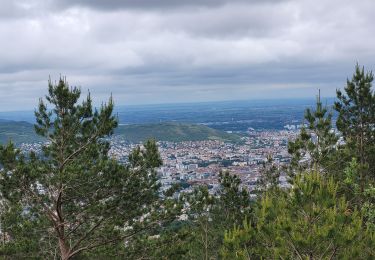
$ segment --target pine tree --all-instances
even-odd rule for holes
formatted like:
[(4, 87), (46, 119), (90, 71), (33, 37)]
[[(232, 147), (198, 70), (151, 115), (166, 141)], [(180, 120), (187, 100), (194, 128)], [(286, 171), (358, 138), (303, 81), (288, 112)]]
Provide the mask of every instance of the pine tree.
[[(3, 249), (14, 257), (21, 254), (22, 249), (25, 253), (32, 252), (37, 257), (52, 258), (58, 255), (65, 260), (101, 248), (122, 245), (136, 235), (161, 224), (163, 219), (170, 216), (171, 208), (161, 204), (155, 168), (162, 164), (155, 142), (149, 141), (143, 147), (137, 149), (131, 154), (127, 165), (121, 165), (107, 154), (110, 148), (109, 138), (117, 125), (117, 120), (113, 113), (113, 103), (112, 98), (98, 110), (93, 108), (90, 95), (79, 104), (81, 93), (79, 88), (69, 86), (65, 79), (61, 79), (54, 85), (50, 80), (46, 101), (40, 100), (39, 106), (35, 113), (36, 117), (35, 131), (48, 141), (40, 153), (22, 153), (11, 144), (0, 147), (0, 162), (3, 168), (0, 172), (1, 178), (0, 185), (1, 199), (7, 209), (2, 212), (2, 229), (8, 237)], [(28, 242), (33, 248), (24, 247)]]
[[(307, 127), (303, 125), (300, 134), (295, 140), (288, 143), (288, 151), (292, 156), (291, 165), (292, 171), (302, 171), (306, 169), (313, 169), (316, 171), (327, 171), (329, 172), (336, 162), (332, 162), (331, 157), (335, 150), (338, 139), (332, 128), (332, 112), (329, 112), (327, 107), (322, 104), (320, 96), (320, 89), (317, 98), (315, 110), (311, 110), (310, 108), (306, 109), (304, 117), (306, 121)], [(304, 163), (303, 160), (307, 160)]]
[(372, 71), (364, 73), (364, 67), (360, 68), (358, 63), (355, 68), (355, 72), (351, 80), (347, 79), (347, 83), (344, 94), (341, 90), (337, 90), (337, 102), (335, 102), (335, 110), (339, 113), (337, 121), (337, 128), (342, 134), (349, 151), (351, 151), (353, 157), (357, 158), (361, 168), (359, 172), (361, 190), (364, 190), (366, 181), (370, 180), (375, 181), (375, 94), (371, 84), (374, 78)]
[(237, 175), (224, 171), (219, 174), (219, 181), (221, 189), (217, 195), (219, 196), (219, 200), (217, 202), (218, 211), (218, 215), (222, 220), (223, 226), (227, 226), (230, 222), (231, 225), (237, 224), (238, 225), (242, 224), (242, 220), (244, 216), (250, 215), (252, 210), (252, 205), (250, 199), (250, 195), (246, 187), (241, 185), (241, 179)]
[[(217, 259), (220, 248), (223, 242), (223, 235), (224, 230), (229, 228), (236, 224), (241, 225), (244, 216), (250, 216), (252, 213), (252, 203), (247, 190), (241, 188), (241, 181), (239, 177), (228, 172), (221, 172), (219, 176), (219, 191), (212, 195), (206, 186), (200, 186), (195, 188), (192, 194), (186, 194), (186, 200), (188, 207), (187, 211), (188, 219), (179, 231), (181, 235), (187, 232), (190, 234), (185, 238), (188, 242), (185, 246), (188, 250), (178, 258), (182, 259)], [(178, 240), (175, 248), (180, 248), (180, 243)]]
[(257, 187), (260, 194), (271, 190), (277, 190), (279, 183), (279, 178), (281, 174), (281, 170), (275, 164), (271, 155), (267, 155), (267, 161), (263, 163), (263, 166), (260, 173), (262, 173), (260, 177), (257, 181)]
[(370, 246), (374, 241), (374, 234), (367, 231), (363, 224), (361, 212), (356, 209), (351, 208), (345, 197), (337, 195), (337, 186), (332, 177), (328, 178), (316, 172), (298, 174), (295, 178), (291, 190), (287, 191), (280, 190), (278, 194), (272, 193), (262, 196), (259, 206), (255, 211), (253, 222), (245, 220), (243, 227), (236, 227), (225, 233), (224, 245), (221, 252), (224, 259), (246, 259), (255, 258), (278, 259), (340, 259), (344, 258), (355, 259), (368, 259), (374, 256)]

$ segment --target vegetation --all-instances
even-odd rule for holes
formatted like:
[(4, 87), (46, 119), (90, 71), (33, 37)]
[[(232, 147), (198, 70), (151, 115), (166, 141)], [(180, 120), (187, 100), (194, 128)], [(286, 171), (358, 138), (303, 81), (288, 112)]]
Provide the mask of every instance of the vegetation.
[(316, 103), (316, 107), (314, 110), (306, 109), (304, 119), (307, 126), (303, 126), (299, 135), (296, 140), (288, 142), (288, 151), (292, 156), (292, 158), (290, 166), (292, 170), (291, 174), (295, 174), (295, 171), (300, 172), (309, 169), (313, 169), (324, 172), (329, 173), (332, 167), (331, 166), (333, 151), (337, 148), (336, 146), (338, 138), (332, 128), (332, 110), (330, 113), (327, 107), (322, 104), (320, 97), (320, 90)]
[(2, 246), (3, 254), (15, 257), (34, 257), (54, 258), (57, 254), (63, 259), (70, 259), (99, 248), (130, 243), (132, 237), (139, 233), (147, 232), (174, 217), (173, 212), (179, 209), (166, 197), (159, 199), (159, 186), (154, 169), (162, 164), (155, 142), (148, 141), (141, 150), (139, 146), (129, 157), (129, 165), (122, 165), (108, 156), (109, 144), (106, 138), (110, 136), (117, 125), (116, 118), (112, 115), (113, 107), (112, 98), (98, 110), (93, 110), (90, 95), (80, 104), (78, 104), (81, 92), (78, 88), (70, 88), (65, 80), (60, 79), (57, 85), (49, 84), (49, 94), (45, 97), (52, 110), (47, 109), (47, 105), (42, 99), (35, 114), (37, 123), (35, 127), (36, 133), (49, 141), (44, 147), (41, 154), (23, 154), (10, 143), (6, 146), (0, 147), (0, 163), (2, 164), (0, 190), (2, 197), (2, 230), (10, 239)]
[(349, 204), (344, 197), (337, 197), (337, 185), (332, 178), (325, 179), (319, 172), (312, 172), (308, 174), (300, 174), (295, 177), (291, 190), (267, 194), (263, 196), (256, 208), (254, 222), (245, 222), (242, 228), (235, 227), (225, 234), (225, 244), (222, 250), (223, 259), (248, 259), (260, 256), (270, 259), (324, 259), (341, 258), (355, 259), (360, 258), (363, 242), (370, 239), (365, 231), (361, 232), (363, 223), (361, 213), (356, 209), (351, 210)]
[(375, 93), (372, 87), (372, 82), (374, 78), (372, 71), (365, 73), (364, 68), (361, 69), (357, 64), (354, 75), (351, 80), (347, 79), (347, 85), (345, 88), (345, 93), (342, 93), (339, 89), (337, 92), (337, 100), (335, 103), (335, 109), (339, 114), (337, 122), (337, 128), (342, 134), (347, 145), (348, 152), (352, 158), (357, 158), (360, 167), (359, 172), (359, 179), (361, 190), (363, 191), (367, 182), (375, 179), (375, 121)]
[[(338, 112), (337, 133), (332, 131), (332, 113), (328, 107), (323, 106), (318, 94), (316, 109), (308, 109), (305, 114), (306, 125), (296, 140), (291, 140), (288, 147), (293, 160), (286, 170), (277, 168), (269, 157), (259, 181), (259, 190), (253, 198), (241, 184), (240, 178), (227, 172), (220, 173), (218, 194), (210, 194), (206, 186), (196, 187), (192, 193), (175, 196), (179, 188), (175, 186), (162, 194), (154, 169), (162, 164), (155, 142), (150, 141), (132, 151), (127, 165), (122, 165), (107, 156), (109, 147), (108, 138), (112, 135), (117, 124), (116, 118), (112, 116), (113, 104), (111, 100), (99, 110), (92, 110), (90, 95), (79, 105), (80, 90), (76, 88), (70, 88), (63, 79), (56, 86), (50, 83), (47, 102), (52, 106), (52, 110), (47, 109), (46, 103), (42, 100), (36, 113), (35, 133), (50, 141), (44, 146), (42, 154), (23, 154), (11, 143), (0, 147), (0, 162), (2, 166), (0, 180), (2, 242), (0, 252), (4, 258), (36, 258), (86, 259), (99, 258), (128, 259), (337, 259), (375, 259), (375, 95), (372, 85), (373, 75), (357, 65), (352, 79), (348, 81), (344, 92), (337, 91), (337, 100), (333, 109)], [(277, 181), (281, 170), (288, 172), (290, 184), (288, 188), (280, 188)], [(180, 131), (186, 126), (173, 124), (174, 131)], [(190, 131), (200, 134), (199, 127)]]
[[(233, 226), (225, 234), (224, 245), (221, 249), (221, 256), (225, 259), (273, 258), (292, 259), (373, 259), (375, 255), (374, 247), (375, 237), (375, 192), (374, 188), (375, 178), (374, 164), (375, 134), (375, 94), (372, 86), (373, 76), (372, 72), (365, 73), (357, 64), (352, 80), (347, 82), (345, 93), (338, 91), (335, 108), (339, 113), (337, 128), (344, 141), (338, 144), (338, 138), (332, 133), (331, 114), (322, 106), (319, 95), (315, 111), (307, 110), (305, 116), (308, 126), (302, 130), (299, 137), (289, 143), (289, 151), (293, 157), (289, 168), (291, 187), (282, 191), (273, 185), (257, 199), (252, 218), (245, 219), (242, 225)], [(273, 170), (267, 172), (275, 174)]]
[(142, 142), (148, 139), (155, 139), (161, 141), (169, 141), (173, 142), (190, 141), (215, 140), (230, 142), (240, 142), (241, 138), (239, 135), (227, 133), (223, 131), (213, 129), (203, 125), (190, 124), (184, 123), (160, 123), (156, 124), (134, 125), (119, 126), (115, 133), (116, 134), (124, 137), (124, 139), (133, 142)]
[[(145, 142), (150, 139), (162, 141), (180, 142), (185, 141), (193, 141), (216, 140), (227, 142), (233, 142), (237, 143), (241, 142), (241, 136), (236, 134), (228, 133), (210, 128), (206, 126), (186, 123), (156, 123), (154, 124), (128, 125), (120, 125), (115, 130), (113, 136), (120, 137), (127, 141), (135, 143)], [(21, 122), (9, 121), (1, 122), (0, 120), (0, 143), (6, 143), (11, 141), (17, 145), (24, 143), (44, 142), (46, 139), (40, 136), (35, 133), (33, 125), (27, 122)]]

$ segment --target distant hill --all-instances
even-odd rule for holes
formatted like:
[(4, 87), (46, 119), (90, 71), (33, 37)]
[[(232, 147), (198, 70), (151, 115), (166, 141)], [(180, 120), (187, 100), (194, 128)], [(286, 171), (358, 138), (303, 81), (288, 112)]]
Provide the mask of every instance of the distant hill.
[[(154, 124), (120, 125), (115, 131), (115, 135), (119, 135), (130, 142), (140, 142), (148, 139), (153, 138), (159, 141), (171, 141), (173, 142), (186, 141), (219, 140), (229, 142), (240, 142), (241, 138), (239, 135), (231, 134), (202, 125), (179, 123), (156, 123)], [(43, 139), (35, 134), (33, 124), (26, 122), (20, 122), (4, 120), (0, 120), (0, 143), (4, 144), (12, 140), (15, 144), (28, 143), (43, 141)]]
[(181, 123), (156, 123), (154, 124), (121, 125), (116, 129), (115, 134), (123, 136), (127, 140), (134, 142), (138, 142), (153, 138), (159, 141), (170, 141), (174, 142), (189, 141), (214, 140), (217, 140), (229, 142), (241, 142), (241, 137), (235, 134), (231, 134), (202, 125)]
[(20, 122), (5, 120), (0, 120), (0, 143), (4, 144), (9, 142), (11, 139), (14, 144), (29, 143), (43, 141), (43, 139), (35, 133), (33, 124), (27, 123), (29, 122), (20, 121)]

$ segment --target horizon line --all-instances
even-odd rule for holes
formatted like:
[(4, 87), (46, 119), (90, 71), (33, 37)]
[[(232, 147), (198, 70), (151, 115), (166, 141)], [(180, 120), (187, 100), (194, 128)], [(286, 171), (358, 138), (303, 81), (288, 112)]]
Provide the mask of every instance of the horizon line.
[[(242, 102), (246, 102), (257, 101), (255, 102), (263, 101), (267, 101), (300, 100), (313, 100), (317, 97), (293, 97), (289, 98), (284, 97), (280, 98), (264, 98), (244, 99), (222, 100), (202, 101), (193, 102), (195, 101), (178, 102), (173, 102), (155, 103), (133, 104), (128, 105), (122, 104), (116, 105), (116, 101), (115, 104), (115, 109), (116, 111), (116, 107), (124, 108), (125, 107), (135, 107), (133, 108), (140, 107), (144, 107), (161, 106), (165, 105), (166, 106), (172, 106), (196, 104), (200, 104), (221, 103)], [(34, 109), (12, 110), (0, 110), (0, 113), (24, 112), (32, 112), (36, 109), (34, 107)], [(333, 99), (337, 97), (333, 96), (324, 96), (320, 98), (327, 99)], [(95, 108), (100, 106), (101, 105), (97, 106), (94, 105)]]

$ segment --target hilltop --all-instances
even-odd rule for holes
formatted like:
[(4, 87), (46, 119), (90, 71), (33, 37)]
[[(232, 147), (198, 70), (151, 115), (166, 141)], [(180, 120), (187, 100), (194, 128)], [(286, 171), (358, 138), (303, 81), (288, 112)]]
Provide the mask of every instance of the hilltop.
[(211, 128), (203, 125), (182, 123), (169, 122), (169, 123), (140, 124), (132, 125), (121, 125), (115, 130), (115, 134), (123, 136), (127, 140), (134, 142), (138, 142), (153, 138), (159, 141), (170, 141), (174, 142), (189, 141), (216, 140), (228, 142), (240, 142), (242, 138), (238, 135), (229, 133)]
[[(148, 139), (153, 138), (159, 141), (170, 141), (174, 142), (187, 141), (218, 140), (228, 142), (240, 142), (241, 138), (239, 135), (227, 133), (223, 131), (218, 130), (202, 125), (182, 123), (154, 123), (150, 124), (120, 125), (115, 131), (115, 135), (123, 137), (126, 140), (132, 142), (140, 142)], [(12, 140), (15, 144), (39, 142), (44, 140), (35, 134), (33, 124), (22, 121), (18, 121), (0, 120), (0, 143), (6, 143)]]

